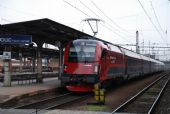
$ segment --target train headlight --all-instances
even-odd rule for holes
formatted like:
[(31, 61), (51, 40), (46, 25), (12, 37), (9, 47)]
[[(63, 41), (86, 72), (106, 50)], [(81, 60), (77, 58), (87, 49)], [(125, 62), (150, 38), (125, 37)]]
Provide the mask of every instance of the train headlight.
[(64, 65), (64, 71), (66, 71), (68, 66), (66, 65)]
[(96, 65), (94, 67), (94, 73), (96, 73), (97, 75), (98, 71), (99, 67), (100, 66)]

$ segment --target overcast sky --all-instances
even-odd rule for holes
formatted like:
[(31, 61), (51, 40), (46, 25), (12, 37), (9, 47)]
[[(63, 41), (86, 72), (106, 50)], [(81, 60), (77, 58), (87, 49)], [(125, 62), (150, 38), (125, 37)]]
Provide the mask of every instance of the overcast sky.
[[(37, 19), (44, 18), (48, 18), (76, 29), (87, 33), (93, 35), (91, 30), (87, 23), (81, 20), (88, 18), (97, 18), (103, 20), (99, 22), (99, 32), (97, 35), (97, 37), (111, 42), (115, 44), (135, 44), (136, 40), (135, 35), (137, 29), (139, 32), (139, 42), (141, 46), (144, 40), (144, 44), (148, 46), (150, 40), (150, 45), (159, 46), (170, 46), (170, 31), (170, 0), (0, 0), (0, 24), (4, 24)], [(158, 49), (161, 51), (150, 51), (152, 53), (156, 53), (160, 55), (159, 58), (169, 60), (170, 58), (170, 49), (169, 51), (162, 49)], [(133, 47), (127, 47), (130, 49), (136, 49)], [(148, 53), (149, 51), (145, 51), (143, 52)]]

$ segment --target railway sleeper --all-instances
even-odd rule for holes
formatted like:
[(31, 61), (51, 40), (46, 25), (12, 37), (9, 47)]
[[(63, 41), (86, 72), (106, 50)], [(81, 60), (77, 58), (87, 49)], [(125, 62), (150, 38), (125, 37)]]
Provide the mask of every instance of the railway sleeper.
[(150, 90), (145, 93), (145, 94), (150, 95), (158, 95), (160, 91), (160, 89), (156, 89), (158, 90)]
[(121, 112), (135, 113), (139, 113), (137, 114), (141, 113), (145, 113), (148, 112), (149, 108), (150, 110), (151, 105), (142, 104), (136, 103), (138, 104), (134, 104), (128, 107), (124, 108)]
[(133, 104), (137, 105), (141, 105), (140, 106), (144, 105), (148, 105), (149, 106), (150, 104), (150, 107), (153, 103), (154, 102), (142, 101), (137, 101)]
[(143, 95), (139, 97), (142, 98), (147, 98), (145, 99), (149, 98), (152, 99), (156, 99), (158, 94), (154, 95), (146, 94)]
[(155, 101), (155, 97), (152, 97), (148, 98), (144, 97), (144, 99), (142, 96), (142, 98), (135, 100), (138, 102), (147, 102), (145, 101), (150, 102), (154, 102)]

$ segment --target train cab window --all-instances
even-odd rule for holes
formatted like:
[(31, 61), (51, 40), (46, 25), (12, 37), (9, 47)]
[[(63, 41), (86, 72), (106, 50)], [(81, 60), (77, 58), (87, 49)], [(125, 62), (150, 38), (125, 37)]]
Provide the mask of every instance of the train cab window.
[(71, 44), (69, 52), (69, 62), (94, 62), (95, 58), (96, 50), (96, 45), (92, 44), (94, 45), (86, 44), (86, 42), (81, 44), (77, 43), (75, 44), (73, 43)]

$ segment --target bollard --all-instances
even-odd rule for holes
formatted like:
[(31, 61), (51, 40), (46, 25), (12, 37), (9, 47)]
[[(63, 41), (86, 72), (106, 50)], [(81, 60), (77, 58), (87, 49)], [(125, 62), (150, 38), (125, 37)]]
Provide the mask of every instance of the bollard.
[(102, 88), (100, 83), (98, 83), (94, 85), (94, 94), (95, 96), (94, 97), (98, 104), (105, 104), (105, 90), (103, 89)]
[(105, 90), (104, 89), (100, 89), (100, 103), (105, 104)]
[(99, 96), (100, 98), (99, 94), (100, 95), (99, 91), (100, 87), (99, 88), (100, 84), (98, 83), (94, 85), (94, 93), (95, 97), (94, 95), (96, 101), (99, 102), (100, 100)]

